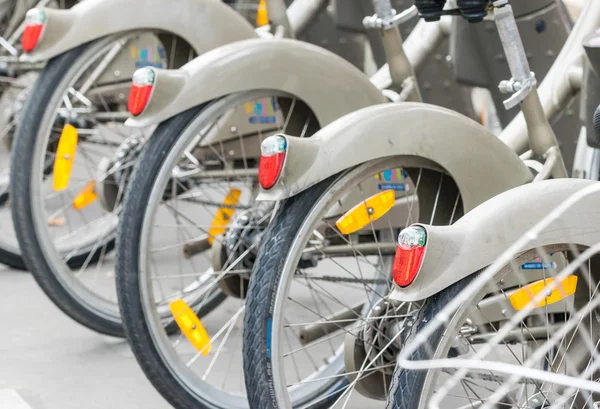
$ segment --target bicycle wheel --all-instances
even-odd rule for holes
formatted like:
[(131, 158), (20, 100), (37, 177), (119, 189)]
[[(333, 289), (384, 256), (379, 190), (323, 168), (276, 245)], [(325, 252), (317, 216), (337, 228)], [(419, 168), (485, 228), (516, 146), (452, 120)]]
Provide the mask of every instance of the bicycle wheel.
[(16, 269), (24, 270), (25, 267), (11, 221), (9, 188), (10, 182), (10, 152), (12, 148), (15, 127), (20, 117), (26, 98), (38, 76), (37, 72), (28, 72), (13, 81), (2, 93), (0, 100), (0, 212), (0, 223), (3, 233), (0, 239), (0, 262)]
[[(145, 374), (159, 392), (176, 408), (247, 408), (242, 376), (240, 334), (247, 283), (255, 256), (254, 250), (270, 217), (271, 205), (254, 206), (258, 186), (257, 167), (263, 138), (279, 132), (306, 138), (320, 128), (316, 118), (304, 103), (287, 94), (267, 90), (250, 92), (230, 95), (204, 106), (191, 109), (161, 124), (150, 139), (133, 172), (125, 198), (117, 245), (117, 291), (127, 336), (133, 351)], [(211, 352), (206, 356), (204, 346), (196, 343), (183, 324), (181, 334), (169, 337), (164, 328), (164, 310), (172, 312), (171, 320), (176, 320), (181, 316), (191, 321), (201, 317), (194, 325), (205, 330), (210, 337)], [(226, 294), (229, 298), (216, 310), (206, 317), (206, 305), (215, 306)], [(178, 311), (188, 310), (188, 315)]]
[[(0, 239), (0, 263), (5, 264), (12, 268), (23, 270), (26, 268), (21, 256), (17, 240), (14, 234), (10, 213), (9, 194), (10, 176), (9, 178), (10, 156), (15, 126), (19, 119), (27, 94), (35, 82), (38, 75), (37, 71), (27, 71), (32, 68), (17, 62), (19, 56), (12, 53), (20, 52), (18, 30), (28, 8), (35, 6), (35, 1), (30, 0), (18, 3), (14, 0), (0, 2), (0, 32), (7, 43), (0, 47), (0, 55), (6, 62), (0, 69), (0, 90), (2, 94), (0, 98), (0, 227), (3, 233)], [(66, 8), (71, 5), (64, 2), (50, 1), (46, 7), (59, 8)]]
[[(250, 282), (244, 331), (244, 371), (251, 408), (332, 407), (350, 407), (355, 408), (383, 406), (400, 343), (391, 343), (407, 318), (415, 314), (420, 305), (408, 303), (396, 306), (385, 300), (392, 287), (391, 272), (399, 228), (422, 219), (435, 224), (448, 224), (460, 217), (462, 206), (460, 195), (452, 179), (430, 163), (426, 164), (414, 157), (390, 157), (369, 162), (322, 182), (281, 204), (276, 217), (265, 234)], [(354, 217), (359, 221), (361, 211), (368, 215), (366, 220), (349, 228), (343, 226)]]
[[(34, 83), (33, 77), (37, 78), (37, 73), (29, 72), (15, 79), (10, 77), (16, 73), (0, 72), (1, 76), (7, 76), (8, 82), (4, 84), (4, 79), (0, 79), (0, 87), (4, 94), (0, 103), (1, 112), (0, 117), (0, 162), (0, 225), (5, 233), (0, 238), (0, 262), (16, 269), (26, 269), (25, 263), (22, 258), (17, 239), (15, 235), (10, 214), (9, 194), (10, 174), (10, 158), (9, 154), (12, 144), (14, 129), (23, 107), (22, 96), (27, 94), (31, 89)], [(255, 24), (258, 7), (258, 0), (230, 0), (225, 2), (246, 18), (250, 23)], [(0, 8), (0, 28), (4, 34), (4, 38), (8, 38), (14, 33), (5, 31), (14, 4), (6, 1)], [(82, 255), (69, 258), (68, 263), (72, 268), (77, 268), (88, 259), (83, 253)], [(46, 7), (57, 7), (66, 8), (76, 2), (53, 2), (48, 3)], [(175, 44), (163, 34), (161, 38), (163, 43), (175, 48)], [(175, 68), (186, 60), (181, 60), (176, 64), (172, 60), (168, 67)], [(4, 49), (0, 48), (0, 54), (7, 54)], [(29, 7), (35, 6), (35, 1), (31, 1)], [(120, 76), (124, 78), (129, 74), (124, 72)], [(182, 56), (183, 52), (179, 52), (178, 59)], [(144, 66), (142, 60), (138, 66)], [(19, 44), (11, 44), (18, 48)], [(190, 58), (189, 54), (184, 58)], [(12, 27), (13, 31), (17, 27)], [(143, 47), (139, 47), (141, 52)], [(124, 92), (125, 97), (128, 92)]]
[(101, 333), (117, 336), (123, 335), (114, 286), (114, 261), (110, 253), (114, 246), (120, 200), (130, 167), (140, 147), (151, 129), (131, 129), (122, 124), (129, 117), (126, 104), (132, 74), (139, 66), (152, 65), (160, 67), (177, 66), (190, 58), (190, 47), (176, 37), (144, 31), (116, 34), (79, 46), (50, 60), (32, 89), (16, 131), (10, 174), (11, 206), (14, 226), (25, 264), (44, 291), (61, 310), (78, 322)]
[[(550, 285), (552, 279), (566, 270), (566, 261), (577, 259), (580, 249), (569, 243), (529, 251), (516, 257), (512, 262), (497, 271), (484, 287), (469, 292), (461, 306), (450, 316), (445, 325), (437, 327), (426, 343), (418, 346), (408, 360), (421, 361), (449, 358), (450, 363), (447, 368), (433, 368), (426, 370), (410, 370), (397, 366), (389, 396), (388, 408), (408, 409), (428, 408), (435, 393), (443, 394), (444, 408), (480, 407), (486, 405), (501, 408), (563, 408), (578, 409), (593, 408), (600, 400), (600, 394), (576, 388), (571, 390), (552, 381), (527, 376), (508, 382), (512, 374), (496, 369), (495, 362), (524, 368), (528, 365), (548, 374), (562, 374), (598, 382), (599, 378), (597, 351), (600, 340), (598, 282), (597, 256), (585, 260), (573, 270), (568, 281), (576, 283), (573, 292), (563, 289), (551, 291), (548, 287), (536, 292), (536, 284)], [(478, 275), (474, 274), (458, 282), (427, 300), (415, 321), (408, 342), (412, 342), (424, 327)], [(555, 300), (545, 300), (518, 319), (513, 318), (541, 291), (551, 296), (556, 291)], [(481, 368), (466, 368), (461, 374), (460, 369), (451, 368), (452, 359), (484, 360), (490, 363)], [(451, 385), (446, 384), (454, 376), (455, 380)], [(489, 343), (495, 337), (499, 337), (497, 342)], [(568, 326), (572, 326), (568, 331), (560, 332)]]

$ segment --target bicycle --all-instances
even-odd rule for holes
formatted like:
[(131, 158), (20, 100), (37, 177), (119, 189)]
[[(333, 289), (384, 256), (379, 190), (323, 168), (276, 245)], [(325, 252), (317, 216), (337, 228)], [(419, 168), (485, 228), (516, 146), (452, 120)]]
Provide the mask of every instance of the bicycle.
[[(600, 402), (598, 349), (598, 274), (595, 269), (598, 260), (599, 240), (596, 206), (600, 184), (594, 181), (557, 179), (542, 181), (510, 190), (485, 202), (439, 236), (436, 227), (432, 227), (426, 243), (467, 244), (453, 257), (437, 253), (434, 246), (424, 259), (437, 258), (448, 267), (440, 269), (425, 260), (417, 275), (434, 285), (424, 285), (423, 293), (413, 292), (410, 299), (419, 300), (424, 295), (421, 311), (415, 316), (403, 339), (405, 346), (400, 353), (390, 392), (389, 408), (487, 407), (554, 408), (594, 408)], [(460, 260), (466, 252), (476, 255), (476, 261)], [(438, 273), (450, 277), (433, 284)], [(497, 215), (496, 221), (489, 221), (490, 211)], [(510, 210), (498, 215), (499, 206)], [(410, 383), (411, 393), (403, 392)], [(427, 229), (431, 226), (412, 226)], [(487, 244), (479, 240), (488, 238)]]
[[(159, 122), (154, 122), (144, 129), (127, 129), (122, 124), (128, 118), (127, 97), (134, 71), (145, 66), (178, 68), (196, 55), (232, 41), (268, 35), (264, 28), (256, 30), (247, 18), (254, 18), (258, 9), (242, 9), (244, 16), (225, 3), (207, 0), (179, 2), (176, 8), (165, 2), (87, 0), (67, 10), (39, 8), (29, 10), (23, 38), (27, 54), (19, 59), (28, 63), (47, 63), (22, 112), (23, 118), (17, 130), (11, 176), (11, 207), (16, 234), (27, 266), (45, 292), (61, 310), (78, 322), (101, 333), (124, 336), (114, 292), (111, 253), (114, 247), (124, 184), (134, 161), (148, 135)], [(272, 22), (284, 18), (299, 34), (323, 7), (312, 1), (300, 1), (290, 12), (290, 19), (277, 13), (286, 10), (287, 4), (276, 0), (268, 3)], [(18, 248), (7, 246), (7, 251), (17, 260), (19, 255)], [(238, 2), (228, 2), (233, 5), (249, 6)]]
[[(232, 340), (245, 309), (239, 300), (244, 298), (257, 246), (272, 211), (269, 206), (255, 208), (253, 204), (256, 188), (257, 161), (260, 141), (288, 123), (295, 129), (289, 134), (310, 139), (319, 128), (348, 111), (369, 103), (355, 98), (355, 90), (323, 94), (323, 89), (346, 90), (345, 84), (351, 83), (378, 103), (382, 92), (371, 87), (364, 77), (342, 78), (350, 72), (309, 45), (287, 40), (274, 39), (270, 42), (251, 40), (225, 46), (204, 55), (180, 70), (151, 70), (151, 97), (145, 98), (140, 85), (133, 94), (141, 112), (127, 123), (133, 126), (144, 126), (153, 121), (165, 121), (150, 140), (136, 167), (127, 190), (123, 213), (124, 223), (119, 233), (117, 280), (120, 304), (130, 343), (147, 377), (172, 404), (183, 407), (199, 404), (227, 405), (220, 376), (232, 376), (236, 372), (218, 370), (239, 359), (237, 353), (222, 359), (224, 350), (239, 350)], [(426, 25), (419, 23), (405, 43), (406, 55), (413, 56), (413, 66), (420, 67), (433, 46), (442, 39), (444, 23)], [(218, 286), (228, 297), (231, 318), (223, 326), (197, 311), (211, 293), (206, 289)], [(162, 329), (162, 311), (171, 309), (174, 320), (181, 315), (193, 321), (198, 333), (185, 326), (184, 335), (171, 339)], [(411, 77), (409, 65), (393, 66), (396, 93), (384, 92), (394, 98), (399, 97), (404, 80)], [(240, 129), (242, 122), (272, 121), (274, 127), (264, 134)], [(208, 362), (203, 356), (209, 344), (188, 342), (195, 334), (206, 342), (209, 333), (213, 335), (215, 356)], [(404, 61), (392, 28), (386, 35), (389, 55)], [(306, 390), (296, 403), (322, 399), (327, 393)], [(337, 75), (316, 79), (313, 73), (325, 65)], [(212, 384), (224, 396), (222, 402), (216, 393), (206, 398)], [(414, 11), (398, 14), (398, 21), (408, 18)], [(384, 68), (373, 82), (382, 84)], [(169, 229), (179, 232), (183, 236), (174, 238)]]
[[(261, 159), (264, 181), (258, 201), (280, 201), (275, 218), (265, 232), (249, 283), (244, 328), (244, 368), (252, 408), (291, 407), (294, 395), (287, 386), (294, 383), (297, 388), (316, 383), (338, 387), (327, 407), (343, 406), (365, 396), (386, 401), (389, 384), (398, 380), (391, 374), (407, 328), (427, 297), (436, 294), (424, 292), (428, 277), (413, 274), (423, 260), (424, 243), (430, 243), (428, 233), (415, 227), (405, 230), (396, 241), (399, 230), (416, 222), (434, 226), (440, 234), (438, 251), (446, 255), (462, 249), (442, 239), (456, 220), (466, 219), (478, 205), (515, 186), (525, 185), (520, 191), (537, 186), (528, 182), (550, 177), (563, 178), (569, 176), (549, 122), (570, 103), (571, 97), (582, 87), (590, 98), (594, 83), (577, 75), (582, 73), (584, 48), (576, 45), (593, 32), (600, 21), (600, 3), (588, 2), (564, 47), (537, 92), (536, 81), (530, 70), (512, 11), (509, 6), (497, 1), (492, 9), (503, 17), (496, 20), (513, 79), (500, 83), (503, 91), (512, 95), (505, 103), (506, 109), (521, 105), (522, 111), (497, 139), (475, 123), (450, 111), (420, 103), (388, 104), (365, 108), (341, 118), (304, 140), (279, 134), (265, 140), (265, 146), (278, 146), (276, 151), (268, 150)], [(326, 356), (332, 368), (328, 374), (294, 373), (293, 354), (335, 339), (337, 346)], [(488, 19), (488, 1), (458, 2), (459, 9), (442, 10), (443, 2), (426, 2), (433, 8), (419, 11), (430, 19), (449, 13), (477, 22)], [(314, 286), (326, 279), (331, 287), (320, 290), (325, 313), (298, 302), (303, 278)], [(345, 255), (351, 260), (338, 263), (340, 274), (332, 273), (331, 262), (326, 267), (327, 275), (312, 267), (334, 253)], [(357, 305), (358, 293), (340, 292), (335, 282), (363, 284), (361, 302)], [(386, 173), (395, 168), (404, 169), (404, 178), (391, 184)], [(290, 323), (291, 311), (305, 309), (304, 321)], [(344, 265), (367, 266), (369, 270), (343, 271)], [(399, 244), (407, 249), (405, 258), (393, 257)], [(588, 109), (583, 107), (587, 125), (591, 119)], [(312, 297), (303, 295), (305, 304)]]

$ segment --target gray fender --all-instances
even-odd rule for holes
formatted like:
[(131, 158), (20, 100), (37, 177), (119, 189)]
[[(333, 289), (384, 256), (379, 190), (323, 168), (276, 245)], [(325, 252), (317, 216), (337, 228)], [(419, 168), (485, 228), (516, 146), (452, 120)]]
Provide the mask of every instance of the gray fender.
[(559, 244), (572, 244), (587, 247), (600, 243), (600, 183), (594, 181), (578, 179), (556, 179), (538, 182), (514, 188), (495, 197), (477, 207), (450, 226), (436, 226), (422, 225), (427, 231), (427, 247), (422, 266), (414, 282), (406, 288), (397, 288), (391, 293), (391, 298), (407, 302), (425, 299), (437, 293), (458, 281), (490, 265), (537, 224), (567, 200), (575, 202), (565, 212), (553, 214), (557, 217), (550, 226), (531, 238), (519, 254), (541, 247)]
[(241, 15), (219, 0), (177, 0), (177, 2), (161, 0), (85, 0), (66, 10), (44, 8), (48, 20), (41, 39), (33, 52), (22, 57), (25, 61), (44, 61), (84, 43), (115, 33), (137, 29), (155, 29), (175, 34), (187, 41), (198, 54), (235, 41), (256, 37), (253, 27)]
[(258, 197), (259, 200), (280, 200), (293, 196), (331, 176), (365, 162), (385, 157), (400, 155), (417, 159), (422, 166), (445, 170), (453, 178), (461, 193), (464, 211), (468, 211), (497, 194), (530, 181), (531, 173), (514, 152), (478, 123), (451, 110), (423, 103), (389, 103), (370, 107), (354, 112), (339, 119), (319, 131), (310, 138), (288, 138), (288, 151), (282, 172), (275, 186), (268, 191), (262, 190)]
[(250, 39), (226, 45), (201, 55), (177, 70), (154, 69), (156, 75), (152, 98), (142, 114), (125, 122), (127, 126), (143, 127), (160, 122), (192, 107), (232, 93), (264, 89), (288, 93), (304, 101), (314, 112), (319, 122), (323, 126), (348, 113), (367, 106), (384, 102), (384, 97), (363, 73), (344, 59), (320, 47), (304, 42), (287, 39)]

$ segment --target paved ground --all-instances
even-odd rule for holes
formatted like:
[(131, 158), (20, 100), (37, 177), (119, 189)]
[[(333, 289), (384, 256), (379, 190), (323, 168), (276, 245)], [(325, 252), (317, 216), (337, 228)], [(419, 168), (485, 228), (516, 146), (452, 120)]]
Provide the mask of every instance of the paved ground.
[(170, 407), (146, 379), (125, 342), (119, 339), (101, 336), (75, 323), (59, 311), (45, 296), (29, 274), (10, 270), (0, 265), (0, 299), (3, 307), (0, 312), (0, 320), (3, 329), (0, 341), (0, 409), (102, 409), (113, 408), (142, 409), (164, 409)]

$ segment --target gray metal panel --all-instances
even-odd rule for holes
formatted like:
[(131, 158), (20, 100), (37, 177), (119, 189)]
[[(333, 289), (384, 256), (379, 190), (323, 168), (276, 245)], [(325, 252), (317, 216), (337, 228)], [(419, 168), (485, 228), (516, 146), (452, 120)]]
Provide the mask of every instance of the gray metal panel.
[(399, 104), (383, 104), (362, 109), (339, 119), (309, 138), (288, 138), (289, 149), (282, 174), (276, 185), (268, 191), (260, 191), (259, 200), (280, 200), (294, 195), (323, 180), (344, 170), (368, 161), (389, 156), (403, 155), (418, 162), (415, 166), (423, 166), (423, 161), (437, 169), (445, 169), (454, 179), (461, 193), (465, 212), (499, 193), (532, 180), (531, 174), (516, 154), (479, 124), (453, 111), (428, 104), (404, 103)]
[(348, 61), (362, 71), (365, 69), (365, 45), (366, 37), (365, 32), (349, 30), (336, 26), (333, 13), (323, 12), (316, 17), (305, 32), (298, 39), (304, 41), (320, 46), (340, 56)]
[(210, 0), (179, 0), (176, 7), (170, 2), (162, 0), (84, 0), (68, 10), (44, 9), (48, 17), (48, 21), (39, 44), (32, 53), (26, 55), (22, 58), (27, 61), (43, 61), (86, 42), (114, 33), (143, 28), (161, 30), (178, 35), (188, 42), (198, 54), (202, 53), (222, 45), (239, 40), (256, 37), (253, 27), (238, 13), (220, 1)]
[(562, 203), (580, 192), (589, 192), (590, 194), (577, 201), (553, 223), (554, 228), (546, 229), (529, 242), (522, 252), (544, 246), (562, 243), (589, 246), (600, 243), (600, 213), (597, 208), (600, 197), (600, 185), (593, 181), (577, 179), (554, 179), (521, 186), (501, 194), (484, 203), (465, 215), (452, 226), (425, 226), (428, 232), (428, 243), (423, 265), (413, 284), (404, 289), (396, 288), (390, 297), (404, 301), (414, 301), (427, 298), (467, 276), (489, 265), (498, 259), (503, 253), (541, 220), (552, 212)]
[[(494, 21), (487, 21), (477, 24), (472, 24), (460, 19), (455, 19), (452, 40), (452, 64), (457, 81), (463, 84), (482, 87), (490, 89), (501, 124), (505, 127), (519, 113), (519, 109), (505, 110), (502, 103), (507, 96), (500, 93), (497, 86), (503, 80), (510, 79), (510, 73)], [(531, 69), (535, 72), (538, 84), (544, 79), (569, 35), (570, 29), (569, 22), (565, 20), (564, 9), (553, 0), (530, 1), (513, 2), (513, 8), (519, 17), (517, 21)], [(571, 107), (552, 123), (553, 128), (562, 147), (567, 169), (571, 170), (578, 133), (574, 130), (579, 129), (579, 119), (576, 113), (580, 104), (576, 100)]]

